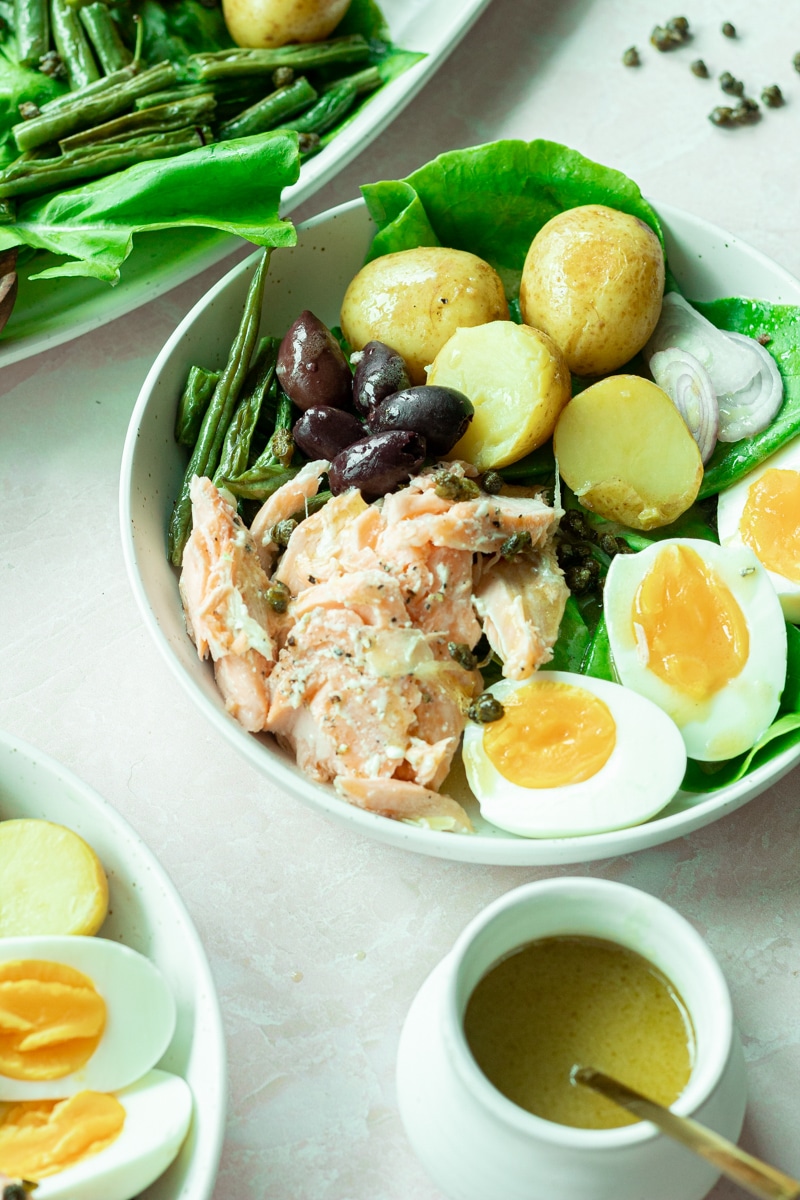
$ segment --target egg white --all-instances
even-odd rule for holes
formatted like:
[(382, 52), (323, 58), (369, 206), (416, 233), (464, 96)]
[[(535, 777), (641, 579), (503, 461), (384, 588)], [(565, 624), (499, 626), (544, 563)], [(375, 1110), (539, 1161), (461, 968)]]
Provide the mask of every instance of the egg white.
[[(775, 469), (800, 473), (800, 439), (796, 439), (784, 447), (734, 485), (719, 494), (718, 501), (718, 529), (720, 541), (725, 546), (744, 546), (740, 525), (751, 486), (761, 478), (767, 470)], [(790, 580), (778, 573), (765, 568), (779, 598), (784, 615), (790, 622), (800, 622), (800, 583)]]
[(106, 1026), (96, 1051), (82, 1068), (59, 1079), (38, 1081), (19, 1080), (0, 1074), (0, 1100), (60, 1099), (87, 1089), (109, 1093), (128, 1086), (147, 1072), (158, 1062), (172, 1039), (176, 1018), (175, 1002), (163, 976), (151, 961), (128, 947), (103, 938), (74, 936), (39, 936), (0, 939), (0, 963), (19, 960), (40, 960), (62, 963), (86, 974), (105, 1001), (107, 1012)]
[(549, 671), (525, 681), (504, 680), (487, 689), (501, 702), (515, 691), (536, 682), (536, 678), (571, 685), (592, 693), (608, 706), (616, 726), (616, 744), (608, 760), (595, 775), (584, 781), (553, 788), (527, 788), (511, 782), (500, 773), (487, 756), (483, 744), (485, 725), (469, 722), (464, 735), (463, 760), (470, 787), (480, 803), (481, 815), (490, 823), (509, 832), (528, 837), (569, 837), (615, 830), (644, 822), (663, 809), (678, 790), (686, 768), (686, 754), (680, 733), (674, 724), (655, 704), (613, 682), (565, 672)]
[[(608, 573), (604, 590), (604, 610), (615, 671), (622, 684), (654, 702), (672, 717), (682, 733), (688, 756), (701, 761), (721, 761), (748, 750), (768, 728), (777, 713), (786, 673), (787, 644), (785, 623), (778, 598), (766, 572), (749, 548), (726, 547), (696, 539), (669, 539), (655, 543), (636, 554), (615, 556)], [(694, 549), (707, 567), (728, 587), (743, 613), (749, 636), (750, 653), (741, 673), (707, 701), (695, 701), (673, 688), (647, 667), (647, 647), (637, 643), (633, 618), (635, 593), (659, 554), (674, 543)]]
[(189, 1086), (182, 1078), (154, 1069), (132, 1085), (116, 1093), (116, 1098), (125, 1109), (125, 1123), (118, 1137), (105, 1149), (62, 1171), (41, 1181), (35, 1193), (37, 1200), (133, 1200), (164, 1172), (177, 1155), (189, 1129), (192, 1113), (192, 1096)]

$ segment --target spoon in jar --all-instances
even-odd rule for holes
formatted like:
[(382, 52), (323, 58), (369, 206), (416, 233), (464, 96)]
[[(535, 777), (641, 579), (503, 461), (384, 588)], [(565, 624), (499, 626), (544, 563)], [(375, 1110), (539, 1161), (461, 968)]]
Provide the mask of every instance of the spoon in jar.
[(724, 1175), (761, 1200), (797, 1200), (800, 1196), (800, 1182), (747, 1153), (731, 1142), (690, 1118), (679, 1116), (617, 1080), (593, 1068), (577, 1066), (572, 1067), (571, 1078), (573, 1084), (591, 1088), (638, 1118), (650, 1121), (665, 1133), (711, 1163)]

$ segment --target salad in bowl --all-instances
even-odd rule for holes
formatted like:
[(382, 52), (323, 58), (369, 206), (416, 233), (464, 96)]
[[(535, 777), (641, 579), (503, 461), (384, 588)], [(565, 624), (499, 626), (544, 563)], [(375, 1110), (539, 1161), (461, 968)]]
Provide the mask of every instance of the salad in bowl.
[[(308, 223), (295, 250), (245, 264), (188, 317), (151, 372), (133, 418), (123, 468), (123, 527), (131, 576), (145, 615), (180, 676), (223, 732), (269, 775), (306, 799), (391, 841), (447, 856), (498, 862), (576, 862), (673, 837), (742, 803), (794, 764), (796, 629), (756, 543), (777, 539), (759, 517), (720, 544), (716, 501), (798, 431), (793, 374), (799, 287), (778, 268), (683, 214), (657, 213), (630, 180), (559, 145), (503, 142), (442, 156), (407, 179), (364, 188), (365, 200)], [(748, 270), (761, 300), (712, 300)], [(172, 568), (161, 557), (168, 522)]]

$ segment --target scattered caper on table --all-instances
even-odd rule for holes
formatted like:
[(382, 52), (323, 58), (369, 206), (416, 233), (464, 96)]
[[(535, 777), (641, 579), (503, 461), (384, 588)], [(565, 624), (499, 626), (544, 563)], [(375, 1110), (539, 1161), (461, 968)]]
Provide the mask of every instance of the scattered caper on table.
[(622, 61), (625, 66), (632, 67), (639, 66), (641, 61), (636, 47), (631, 45), (624, 53), (622, 57)]
[(796, 71), (800, 72), (800, 51), (794, 55), (793, 60), (793, 66)]
[(784, 102), (784, 98), (779, 86), (774, 84), (765, 87), (761, 93), (761, 99), (763, 103), (769, 107), (780, 107)]
[(740, 96), (744, 95), (744, 83), (733, 76), (729, 71), (725, 71), (719, 77), (719, 81), (722, 91), (728, 94)]
[(691, 62), (690, 69), (694, 75), (700, 78), (709, 78), (709, 72), (705, 63), (701, 58)]
[(736, 30), (733, 24), (729, 22), (724, 22), (721, 28), (721, 31), (724, 36), (731, 39), (736, 37)]

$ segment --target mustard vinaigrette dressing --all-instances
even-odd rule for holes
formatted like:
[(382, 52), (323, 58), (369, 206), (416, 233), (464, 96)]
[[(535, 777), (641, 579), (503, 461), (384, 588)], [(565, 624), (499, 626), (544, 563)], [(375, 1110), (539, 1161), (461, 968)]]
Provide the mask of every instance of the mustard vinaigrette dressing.
[(633, 622), (636, 639), (646, 643), (648, 668), (665, 683), (697, 702), (707, 701), (741, 673), (747, 661), (750, 649), (748, 627), (740, 606), (728, 587), (691, 547), (674, 544), (664, 548), (642, 581), (635, 595)]
[(563, 1125), (601, 1130), (633, 1123), (637, 1120), (600, 1095), (571, 1083), (570, 1074), (573, 1065), (593, 1066), (669, 1107), (679, 1096), (689, 1080), (694, 1060), (694, 1033), (683, 1001), (669, 981), (644, 957), (620, 945), (593, 937), (557, 936), (531, 942), (492, 967), (473, 990), (464, 1017), (464, 1034), (477, 1064), (492, 1084), (512, 1102), (537, 1116)]

